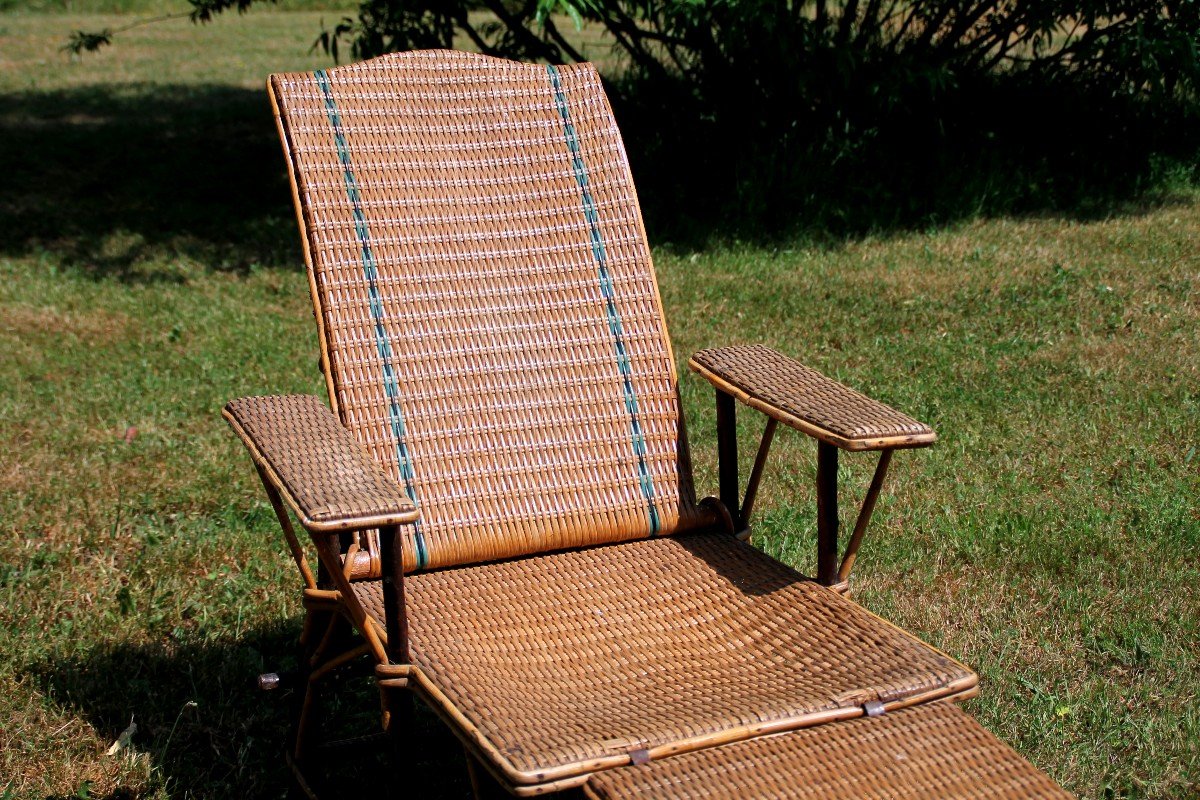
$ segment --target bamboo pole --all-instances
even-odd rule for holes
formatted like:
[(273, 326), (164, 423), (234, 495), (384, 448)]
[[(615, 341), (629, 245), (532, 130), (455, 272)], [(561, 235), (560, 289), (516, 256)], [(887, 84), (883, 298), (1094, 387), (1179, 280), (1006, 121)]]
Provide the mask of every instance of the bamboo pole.
[(893, 450), (882, 450), (871, 484), (863, 502), (837, 576), (839, 582), (843, 582), (848, 580), (857, 556), (858, 550), (874, 510), (877, 499), (882, 487), (892, 456)]

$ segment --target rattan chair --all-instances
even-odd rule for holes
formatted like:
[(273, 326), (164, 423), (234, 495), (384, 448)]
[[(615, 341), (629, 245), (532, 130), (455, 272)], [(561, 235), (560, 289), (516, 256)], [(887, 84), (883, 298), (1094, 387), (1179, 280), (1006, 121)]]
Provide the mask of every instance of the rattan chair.
[[(807, 761), (730, 744), (803, 727), (827, 743), (829, 766), (876, 730), (842, 721), (888, 714), (888, 730), (936, 744), (964, 725), (948, 701), (973, 696), (978, 679), (965, 666), (850, 602), (843, 591), (893, 449), (932, 444), (930, 428), (763, 347), (729, 347), (697, 353), (690, 366), (717, 388), (721, 498), (695, 498), (673, 358), (626, 154), (597, 73), (590, 65), (536, 66), (451, 51), (402, 53), (325, 71), (272, 76), (269, 90), (287, 157), (315, 309), (330, 405), (307, 396), (251, 397), (229, 402), (224, 415), (249, 449), (305, 583), (305, 686), (290, 756), (299, 764), (310, 751), (313, 701), (324, 679), (346, 665), (369, 660), (383, 697), (385, 728), (401, 732), (415, 694), (433, 709), (463, 742), (472, 763), (513, 794), (530, 795), (577, 787), (609, 769), (610, 782), (587, 785), (594, 797), (619, 797), (642, 780), (618, 776), (627, 765), (711, 764), (729, 754), (791, 780)], [(818, 576), (810, 581), (742, 541), (770, 444), (779, 421), (818, 440)], [(880, 450), (879, 467), (839, 565), (836, 474), (838, 450)], [(766, 414), (766, 430), (744, 495), (740, 492), (734, 419), (736, 401)], [(319, 559), (313, 570), (287, 510), (310, 536)], [(925, 717), (889, 714), (919, 704)]]

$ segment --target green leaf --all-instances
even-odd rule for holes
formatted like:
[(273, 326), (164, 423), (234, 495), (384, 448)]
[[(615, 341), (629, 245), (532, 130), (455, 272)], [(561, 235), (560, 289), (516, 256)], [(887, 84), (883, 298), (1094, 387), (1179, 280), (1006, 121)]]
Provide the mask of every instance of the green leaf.
[(78, 56), (85, 52), (97, 52), (101, 47), (111, 44), (113, 32), (110, 27), (98, 32), (88, 32), (81, 30), (74, 31), (70, 36), (68, 42), (63, 46), (62, 50), (74, 56)]

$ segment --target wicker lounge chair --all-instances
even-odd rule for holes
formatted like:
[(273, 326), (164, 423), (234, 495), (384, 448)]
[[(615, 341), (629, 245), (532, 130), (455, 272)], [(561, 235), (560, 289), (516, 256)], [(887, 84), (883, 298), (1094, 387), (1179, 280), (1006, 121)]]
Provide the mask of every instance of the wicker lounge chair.
[[(621, 140), (596, 72), (588, 65), (537, 67), (458, 52), (402, 53), (321, 72), (272, 76), (269, 87), (287, 157), (306, 256), (331, 409), (313, 396), (253, 397), (229, 402), (224, 415), (249, 448), (304, 580), (306, 688), (290, 756), (308, 754), (314, 696), (325, 677), (358, 659), (373, 663), (389, 731), (402, 732), (416, 694), (462, 739), (473, 766), (514, 794), (529, 795), (582, 786), (594, 797), (775, 796), (822, 764), (861, 786), (802, 796), (872, 796), (861, 787), (900, 779), (925, 790), (963, 778), (997, 797), (1066, 796), (947, 702), (974, 695), (977, 679), (968, 669), (840, 595), (893, 449), (932, 443), (930, 428), (763, 347), (730, 347), (696, 353), (690, 366), (717, 387), (721, 498), (695, 498), (671, 351), (642, 222)], [(770, 443), (779, 421), (819, 440), (819, 561), (817, 581), (809, 580), (741, 541)], [(879, 468), (839, 565), (837, 561), (837, 450), (881, 450)], [(744, 497), (739, 490), (734, 416), (737, 401), (767, 414), (767, 428)], [(909, 778), (887, 775), (890, 740), (912, 743)], [(289, 507), (316, 547), (315, 571), (288, 517)], [(983, 774), (963, 765), (1017, 764)]]

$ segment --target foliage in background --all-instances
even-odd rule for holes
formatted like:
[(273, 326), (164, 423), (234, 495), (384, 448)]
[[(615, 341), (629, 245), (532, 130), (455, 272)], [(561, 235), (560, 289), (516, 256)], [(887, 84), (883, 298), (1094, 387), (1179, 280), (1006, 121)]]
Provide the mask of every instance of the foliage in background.
[[(322, 30), (315, 45), (335, 57), (367, 58), (387, 51), (462, 46), (500, 57), (557, 62), (586, 60), (572, 29), (602, 30), (614, 53), (604, 66), (654, 225), (673, 237), (710, 229), (715, 215), (759, 232), (801, 227), (839, 232), (916, 225), (975, 213), (1099, 207), (1161, 187), (1172, 178), (1194, 179), (1199, 149), (1197, 99), (1200, 86), (1200, 4), (1185, 0), (675, 0), (362, 0), (356, 14)], [(268, 0), (188, 0), (195, 21)], [(69, 46), (75, 53), (108, 44), (110, 35), (77, 33)], [(697, 192), (714, 199), (696, 207)]]
[[(1008, 67), (1046, 76), (1069, 76), (1109, 91), (1194, 96), (1200, 74), (1200, 5), (1190, 1), (1006, 0), (702, 0), (362, 0), (357, 20), (347, 18), (337, 34), (322, 41), (348, 40), (357, 59), (405, 49), (454, 46), (456, 34), (464, 35), (482, 52), (501, 57), (559, 62), (585, 60), (555, 23), (555, 12), (564, 12), (580, 25), (584, 19), (603, 26), (632, 68), (646, 76), (684, 79), (698, 95), (720, 103), (728, 91), (784, 99), (800, 85), (802, 95), (812, 95), (808, 73), (815, 67), (824, 75), (847, 74), (882, 60), (907, 69), (892, 77), (901, 84), (917, 80), (935, 88), (954, 83), (957, 76)], [(188, 0), (204, 18), (230, 7), (244, 8), (251, 0)], [(492, 13), (485, 21), (468, 13), (477, 7)], [(883, 103), (897, 101), (896, 92), (878, 92)]]

